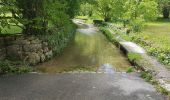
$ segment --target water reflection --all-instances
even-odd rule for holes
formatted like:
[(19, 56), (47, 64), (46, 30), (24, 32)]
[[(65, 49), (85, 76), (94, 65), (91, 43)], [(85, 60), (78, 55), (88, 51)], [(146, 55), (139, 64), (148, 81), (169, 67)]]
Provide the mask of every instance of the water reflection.
[(130, 65), (126, 58), (114, 45), (107, 41), (107, 40), (103, 34), (99, 32), (92, 26), (87, 26), (89, 27), (88, 29), (86, 25), (86, 28), (80, 29), (79, 28), (74, 41), (69, 47), (67, 47), (61, 56), (51, 60), (38, 66), (38, 68), (40, 71), (47, 72), (59, 72), (63, 70), (64, 69), (70, 68), (74, 66), (82, 66), (87, 67), (85, 66), (92, 67), (97, 70), (97, 68), (104, 64), (108, 64), (113, 66), (117, 71), (125, 71)]

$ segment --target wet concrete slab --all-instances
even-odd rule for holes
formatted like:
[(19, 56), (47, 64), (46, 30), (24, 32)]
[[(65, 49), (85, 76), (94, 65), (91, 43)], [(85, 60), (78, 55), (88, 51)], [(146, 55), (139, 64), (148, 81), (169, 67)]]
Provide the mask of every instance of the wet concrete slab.
[(65, 73), (63, 74), (28, 74), (12, 76), (8, 76), (0, 77), (0, 100), (166, 100), (163, 96), (156, 92), (156, 91), (153, 86), (149, 84), (142, 79), (138, 77), (138, 75), (134, 73), (130, 74), (124, 74), (120, 73), (108, 74), (86, 73)]
[(120, 42), (120, 46), (121, 44), (128, 52), (141, 53), (141, 54), (144, 53), (142, 54), (146, 53), (144, 49), (136, 44), (137, 43), (129, 42)]

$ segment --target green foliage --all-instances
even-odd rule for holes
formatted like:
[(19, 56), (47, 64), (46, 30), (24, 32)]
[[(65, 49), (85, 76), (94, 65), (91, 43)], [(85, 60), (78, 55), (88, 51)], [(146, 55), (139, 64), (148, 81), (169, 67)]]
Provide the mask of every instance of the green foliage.
[(92, 4), (88, 3), (85, 3), (81, 4), (79, 13), (81, 14), (79, 15), (87, 16), (91, 17), (92, 16), (94, 12), (94, 8)]
[(151, 74), (144, 71), (141, 71), (140, 74), (140, 76), (146, 80), (148, 82), (152, 80), (153, 78)]
[(112, 0), (96, 0), (96, 2), (95, 6), (99, 15), (103, 17), (103, 18), (106, 22), (111, 20), (112, 15), (111, 17), (112, 6), (112, 2), (113, 4)]
[(157, 6), (158, 6), (157, 2), (154, 0), (141, 0), (143, 1), (139, 0), (126, 0), (124, 7), (125, 10), (123, 14), (123, 18), (121, 18), (125, 21), (123, 22), (128, 21), (131, 23), (124, 23), (125, 25), (123, 26), (126, 26), (128, 24), (130, 24), (129, 25), (135, 33), (136, 32), (141, 31), (143, 29), (144, 23), (144, 22), (149, 21), (151, 21), (156, 20), (158, 13), (157, 15), (158, 11)]
[(135, 61), (141, 59), (141, 55), (137, 53), (129, 52), (128, 55), (128, 59), (131, 61)]
[(163, 18), (169, 18), (170, 10), (170, 1), (168, 0), (157, 0), (158, 6), (158, 8), (159, 14), (163, 15)]
[(3, 30), (8, 28), (9, 30), (11, 27), (12, 26), (17, 26), (21, 27), (23, 26), (19, 25), (19, 22), (16, 18), (15, 11), (17, 14), (18, 10), (15, 4), (16, 3), (15, 0), (1, 0), (0, 3), (0, 34), (5, 31)]
[(157, 6), (158, 6), (155, 0), (141, 0), (143, 1), (139, 0), (127, 0), (125, 3), (125, 8), (126, 10), (124, 14), (124, 18), (126, 19), (130, 19), (132, 20), (138, 18), (143, 18), (145, 20), (154, 20), (157, 16)]
[(134, 71), (134, 67), (132, 66), (128, 68), (126, 72), (126, 73), (130, 73)]
[(99, 28), (102, 33), (106, 36), (109, 41), (113, 43), (117, 43), (117, 41), (114, 36), (108, 29), (104, 27), (101, 27)]
[(17, 26), (23, 29), (23, 33), (26, 34), (31, 35), (35, 35), (46, 34), (48, 30), (49, 23), (55, 24), (54, 25), (54, 27), (62, 28), (70, 22), (70, 18), (73, 18), (79, 9), (79, 0), (11, 0), (7, 1), (5, 0), (1, 0), (2, 3), (0, 3), (1, 7), (0, 8), (0, 19), (1, 17), (0, 24), (0, 32), (5, 28), (11, 29), (10, 28), (10, 26)]
[[(80, 3), (81, 3), (81, 0), (64, 0), (64, 1), (66, 1), (67, 4), (67, 11), (66, 12), (70, 16), (70, 18), (74, 18), (75, 16), (78, 12), (80, 8)], [(62, 0), (63, 1), (63, 0)]]
[(23, 63), (17, 62), (13, 62), (6, 60), (4, 61), (0, 61), (0, 74), (18, 74), (27, 73), (33, 70), (32, 68), (22, 64)]
[(76, 30), (76, 26), (72, 23), (68, 23), (67, 26), (64, 26), (64, 29), (58, 30), (58, 28), (53, 28), (49, 30), (49, 34), (40, 36), (40, 38), (48, 42), (49, 44), (53, 49), (54, 54), (56, 55), (60, 54), (63, 49), (69, 44), (74, 37), (75, 32)]
[(144, 20), (142, 19), (136, 19), (132, 20), (129, 24), (130, 29), (131, 28), (133, 32), (138, 32), (142, 31), (142, 30), (144, 27)]
[(139, 9), (139, 16), (143, 18), (144, 20), (149, 21), (155, 20), (157, 18), (158, 8), (157, 10), (158, 5), (155, 0), (144, 0), (140, 3), (139, 7), (138, 11)]

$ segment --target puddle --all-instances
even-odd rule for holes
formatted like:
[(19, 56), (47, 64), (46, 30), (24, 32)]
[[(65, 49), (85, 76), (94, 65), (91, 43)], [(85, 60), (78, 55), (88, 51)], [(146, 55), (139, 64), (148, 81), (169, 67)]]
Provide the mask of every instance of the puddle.
[(104, 66), (108, 68), (104, 69), (109, 72), (113, 72), (110, 70), (112, 66), (112, 68), (117, 71), (126, 71), (130, 65), (130, 64), (127, 59), (118, 48), (109, 42), (102, 33), (98, 32), (93, 26), (94, 25), (88, 25), (88, 29), (86, 26), (86, 28), (78, 29), (78, 31), (76, 34), (75, 40), (74, 41), (70, 46), (65, 49), (62, 55), (51, 60), (38, 66), (38, 70), (42, 72), (53, 73), (57, 72), (61, 72), (64, 70), (69, 69), (71, 70), (75, 68), (75, 66), (77, 66), (76, 68), (80, 68), (81, 70), (81, 66), (86, 69), (86, 67), (90, 68), (90, 70), (96, 70), (96, 72), (99, 67)]
[(110, 64), (103, 64), (99, 67), (98, 72), (103, 73), (108, 73), (113, 74), (115, 72), (112, 65)]

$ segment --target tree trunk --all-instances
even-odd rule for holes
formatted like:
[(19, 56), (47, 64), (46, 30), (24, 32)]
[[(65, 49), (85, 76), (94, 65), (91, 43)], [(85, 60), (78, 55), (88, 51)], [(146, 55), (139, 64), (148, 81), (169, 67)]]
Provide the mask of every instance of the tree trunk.
[(169, 16), (170, 12), (169, 14), (169, 9), (166, 7), (164, 7), (163, 10), (163, 18), (169, 18)]

